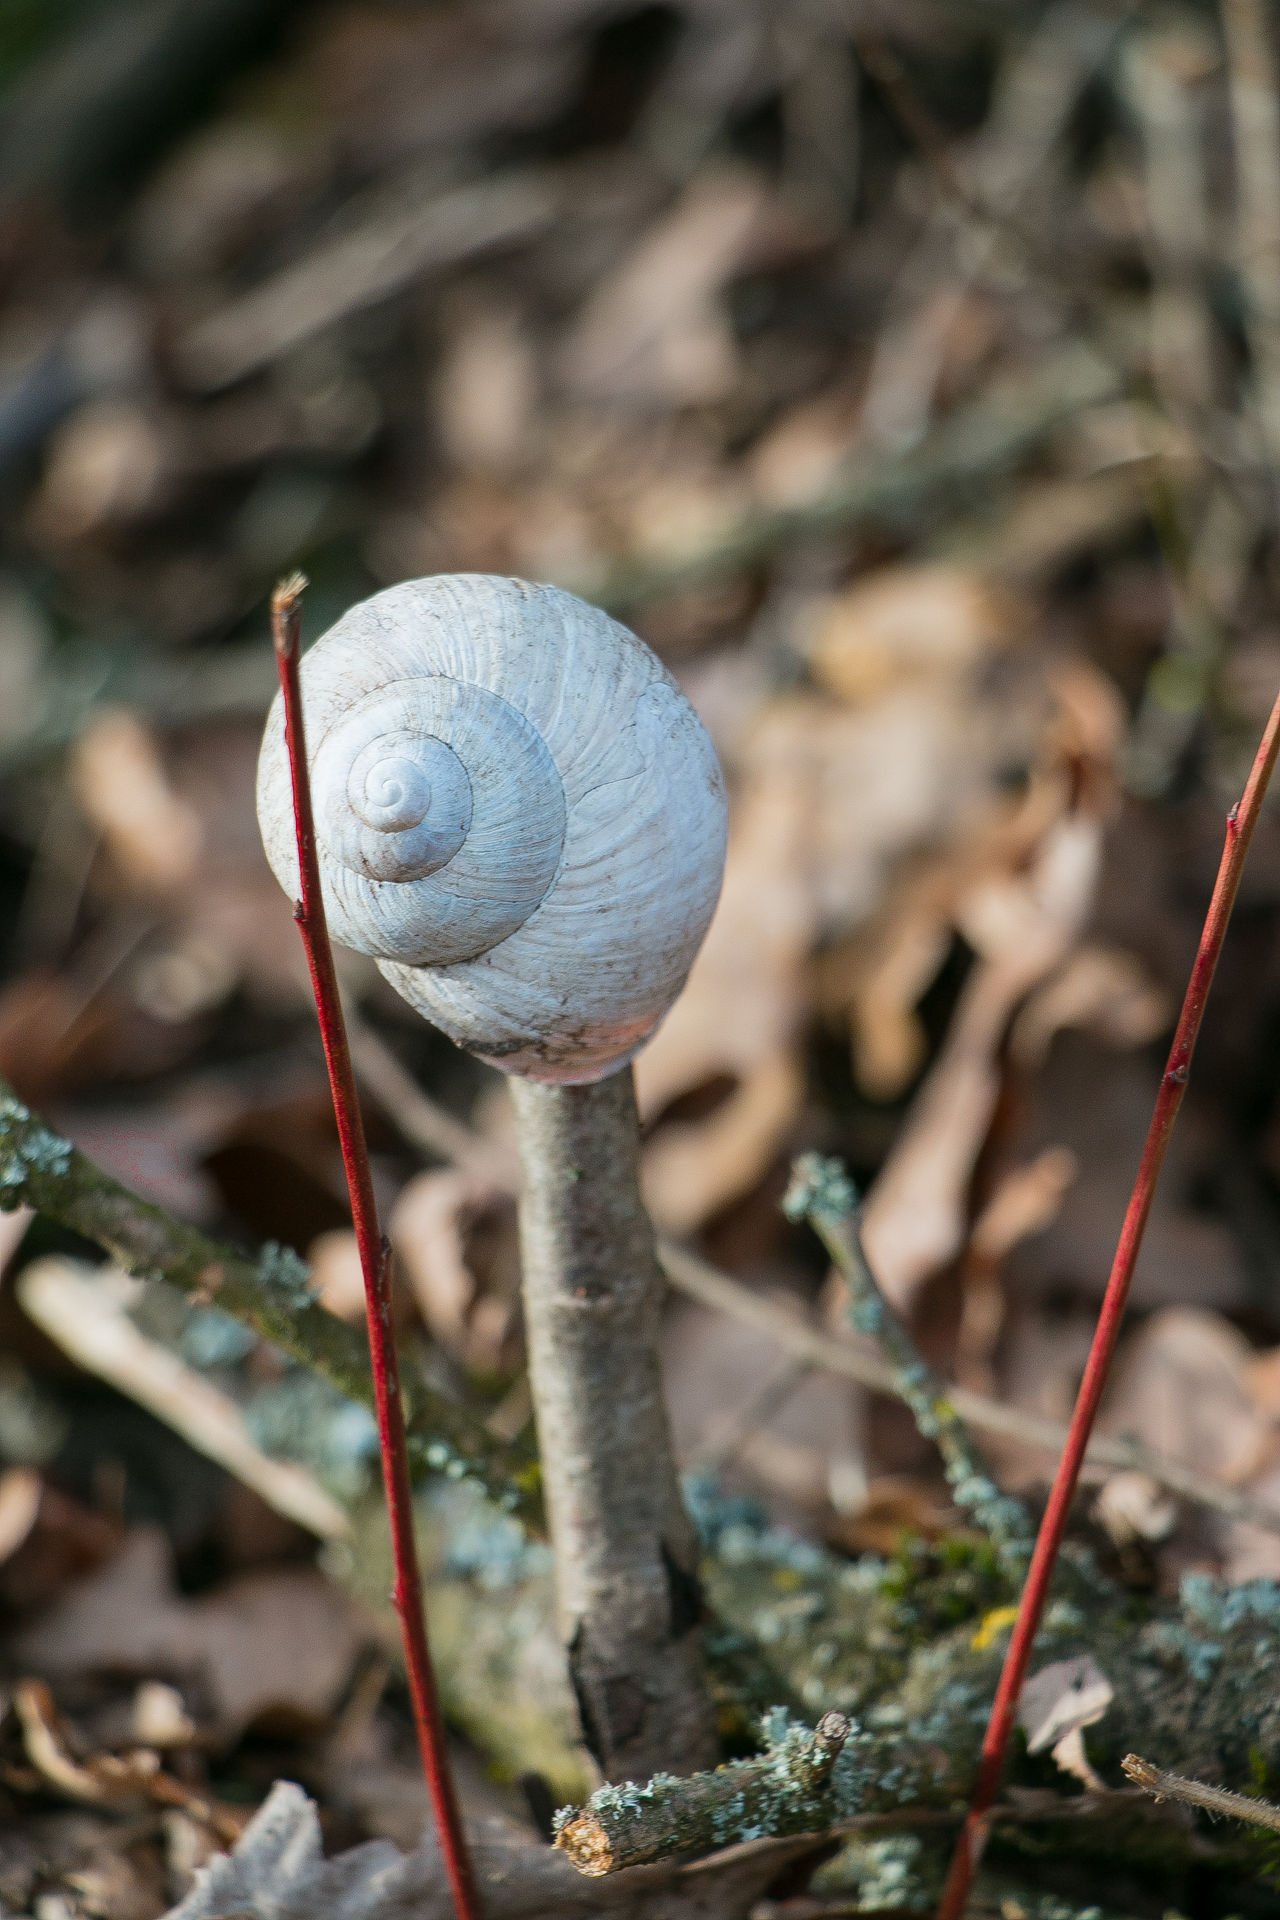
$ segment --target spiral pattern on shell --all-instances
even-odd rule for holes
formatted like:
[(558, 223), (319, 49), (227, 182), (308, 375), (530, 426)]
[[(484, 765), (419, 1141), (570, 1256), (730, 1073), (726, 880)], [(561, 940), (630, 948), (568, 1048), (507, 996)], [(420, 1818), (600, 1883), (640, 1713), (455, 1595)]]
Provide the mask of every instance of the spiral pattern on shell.
[[(622, 625), (563, 591), (493, 576), (457, 575), (401, 583), (352, 608), (303, 658), (301, 679), (324, 900), (334, 938), (375, 957), (383, 974), (413, 1006), (462, 1045), (507, 1070), (546, 1080), (588, 1081), (623, 1063), (644, 1043), (682, 987), (719, 897), (727, 810), (720, 768), (702, 724), (654, 654)], [(267, 856), (284, 889), (297, 897), (297, 860), (281, 702), (269, 715), (259, 767), (257, 808)]]

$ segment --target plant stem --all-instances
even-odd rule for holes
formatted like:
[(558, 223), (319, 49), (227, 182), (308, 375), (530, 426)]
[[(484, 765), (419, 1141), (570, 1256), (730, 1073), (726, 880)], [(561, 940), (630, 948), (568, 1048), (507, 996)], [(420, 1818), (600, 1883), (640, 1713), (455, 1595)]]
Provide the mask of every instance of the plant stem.
[(651, 1227), (637, 1188), (638, 1131), (632, 1073), (625, 1068), (592, 1085), (552, 1086), (512, 1077), (511, 1090), (524, 1173), (520, 1212), (523, 1283), (530, 1370), (556, 1570), (561, 1629), (586, 1741), (608, 1779), (641, 1779), (659, 1770), (693, 1770), (716, 1759), (714, 1714), (703, 1663), (696, 1543), (679, 1493), (655, 1347), (662, 1288)]
[(1067, 1437), (1041, 1524), (983, 1743), (977, 1779), (938, 1910), (937, 1920), (959, 1920), (985, 1843), (989, 1812), (995, 1801), (1016, 1712), (1085, 1453), (1117, 1343), (1129, 1290), (1167, 1147), (1188, 1082), (1191, 1061), (1249, 847), (1280, 748), (1280, 698), (1278, 694), (1241, 799), (1229, 812), (1219, 869), (1117, 1247)]
[(1007, 1574), (1020, 1578), (1026, 1566), (1031, 1540), (1030, 1520), (1020, 1501), (1003, 1494), (942, 1382), (925, 1362), (908, 1327), (884, 1295), (869, 1264), (859, 1231), (857, 1192), (839, 1162), (817, 1154), (805, 1154), (796, 1161), (782, 1207), (790, 1220), (808, 1220), (822, 1241), (847, 1287), (850, 1319), (856, 1331), (876, 1341), (891, 1366), (894, 1392), (906, 1403), (921, 1434), (937, 1446), (955, 1502), (989, 1534)]
[(300, 896), (294, 910), (305, 948), (315, 1000), (365, 1286), (369, 1345), (395, 1573), (393, 1599), (401, 1620), (409, 1686), (422, 1761), (436, 1817), (441, 1850), (459, 1920), (480, 1920), (480, 1909), (448, 1757), (445, 1731), (428, 1646), (421, 1576), (417, 1555), (405, 1425), (392, 1316), (389, 1247), (379, 1228), (370, 1165), (322, 898), (305, 743), (300, 673), (301, 595), (306, 582), (297, 574), (277, 587), (272, 598), (272, 625), (284, 710), (298, 848)]
[(1211, 1786), (1159, 1769), (1138, 1755), (1127, 1754), (1121, 1764), (1126, 1777), (1157, 1800), (1172, 1799), (1201, 1809), (1213, 1815), (1222, 1815), (1280, 1832), (1280, 1808), (1269, 1802)]

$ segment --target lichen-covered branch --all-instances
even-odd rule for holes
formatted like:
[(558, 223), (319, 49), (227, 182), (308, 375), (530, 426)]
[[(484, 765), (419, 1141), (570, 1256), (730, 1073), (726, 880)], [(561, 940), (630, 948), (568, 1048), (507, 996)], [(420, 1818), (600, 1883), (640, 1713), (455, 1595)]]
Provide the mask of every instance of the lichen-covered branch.
[[(1011, 1620), (1002, 1607), (975, 1623), (920, 1640), (888, 1687), (872, 1686), (826, 1779), (803, 1779), (803, 1763), (816, 1739), (779, 1712), (765, 1716), (763, 1755), (690, 1778), (658, 1775), (643, 1787), (601, 1788), (583, 1808), (565, 1809), (558, 1817), (559, 1843), (581, 1871), (596, 1874), (768, 1835), (826, 1831), (880, 1813), (953, 1809), (973, 1784), (980, 1730), (994, 1689)], [(1185, 1580), (1180, 1605), (1136, 1613), (1134, 1597), (1079, 1579), (1075, 1598), (1054, 1604), (1037, 1645), (1037, 1669), (1089, 1652), (1114, 1688), (1112, 1704), (1086, 1735), (1089, 1760), (1110, 1785), (1123, 1786), (1122, 1759), (1138, 1738), (1201, 1777), (1246, 1789), (1280, 1767), (1280, 1689), (1273, 1682), (1280, 1660), (1280, 1587), (1261, 1581), (1227, 1590), (1197, 1575)], [(1201, 1841), (1165, 1823), (1150, 1841), (1167, 1863), (1180, 1849), (1188, 1859)], [(1014, 1783), (1045, 1790), (1045, 1762), (1022, 1752), (1012, 1765)], [(1117, 1797), (1117, 1814), (1140, 1824), (1142, 1801)], [(829, 1631), (819, 1612), (809, 1607), (811, 1638)], [(863, 1620), (875, 1629), (874, 1602)], [(1046, 1818), (1062, 1805), (1051, 1795)]]
[(657, 1357), (657, 1329), (663, 1291), (651, 1228), (637, 1186), (638, 1130), (632, 1073), (627, 1067), (592, 1085), (550, 1085), (513, 1078), (511, 1088), (525, 1178), (520, 1207), (523, 1286), (530, 1369), (552, 1541), (555, 1549), (561, 1628), (587, 1743), (608, 1779), (641, 1779), (660, 1766), (698, 1767), (717, 1752), (714, 1712), (704, 1666), (696, 1539), (677, 1482)]
[(809, 1221), (825, 1245), (848, 1287), (851, 1322), (857, 1331), (877, 1341), (892, 1367), (896, 1391), (908, 1406), (921, 1433), (937, 1445), (955, 1503), (989, 1533), (1008, 1571), (1020, 1575), (1030, 1554), (1033, 1534), (1029, 1518), (1020, 1501), (1002, 1493), (940, 1380), (925, 1363), (909, 1330), (884, 1296), (868, 1263), (858, 1225), (858, 1195), (839, 1161), (808, 1153), (797, 1160), (783, 1206), (788, 1218)]
[[(293, 1251), (269, 1242), (255, 1259), (179, 1221), (108, 1175), (19, 1101), (7, 1083), (0, 1079), (0, 1209), (28, 1206), (105, 1248), (131, 1275), (160, 1280), (217, 1307), (327, 1380), (351, 1399), (373, 1408), (373, 1390), (365, 1341), (359, 1334), (315, 1302), (308, 1267)], [(536, 1469), (523, 1457), (498, 1443), (466, 1409), (418, 1379), (408, 1384), (410, 1461), (419, 1476), (435, 1472), (477, 1479), (503, 1508), (535, 1524), (540, 1520)]]
[(600, 1790), (583, 1810), (564, 1809), (556, 1821), (556, 1845), (567, 1853), (580, 1872), (595, 1877), (651, 1860), (653, 1821), (662, 1821), (669, 1806), (679, 1804), (679, 1841), (666, 1851), (712, 1851), (730, 1840), (809, 1833), (828, 1825), (832, 1772), (852, 1729), (848, 1718), (836, 1712), (825, 1715), (813, 1731), (789, 1722), (785, 1710), (776, 1710), (766, 1727), (762, 1756), (695, 1776), (675, 1803), (669, 1792), (686, 1786), (674, 1776), (660, 1773), (644, 1786), (629, 1783)]

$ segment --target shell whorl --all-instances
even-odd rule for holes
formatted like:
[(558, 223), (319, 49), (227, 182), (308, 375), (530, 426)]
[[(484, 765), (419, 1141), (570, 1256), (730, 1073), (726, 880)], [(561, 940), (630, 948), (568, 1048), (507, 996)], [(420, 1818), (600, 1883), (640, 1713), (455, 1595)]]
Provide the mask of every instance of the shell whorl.
[[(507, 1070), (549, 1080), (590, 1081), (624, 1062), (646, 1040), (682, 986), (716, 903), (724, 859), (725, 797), (714, 749), (696, 716), (652, 652), (617, 622), (562, 591), (495, 577), (461, 575), (406, 582), (352, 608), (304, 657), (301, 677), (323, 890), (333, 936), (374, 957), (397, 991), (456, 1041)], [(280, 700), (268, 719), (259, 768), (258, 809), (267, 856), (286, 891), (296, 896), (298, 870)]]

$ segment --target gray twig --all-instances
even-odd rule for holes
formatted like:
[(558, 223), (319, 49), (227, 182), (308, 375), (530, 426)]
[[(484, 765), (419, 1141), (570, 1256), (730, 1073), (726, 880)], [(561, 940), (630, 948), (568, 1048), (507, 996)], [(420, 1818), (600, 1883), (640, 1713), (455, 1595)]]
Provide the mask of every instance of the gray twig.
[(608, 1778), (635, 1778), (663, 1766), (704, 1766), (716, 1751), (714, 1715), (703, 1663), (696, 1543), (679, 1491), (659, 1374), (655, 1340), (663, 1290), (651, 1230), (637, 1187), (638, 1129), (632, 1073), (626, 1067), (592, 1086), (550, 1086), (513, 1077), (510, 1085), (525, 1176), (520, 1208), (523, 1281), (531, 1379), (556, 1565), (561, 1625), (586, 1740)]
[(580, 1872), (595, 1878), (637, 1863), (687, 1851), (709, 1852), (755, 1828), (772, 1836), (820, 1832), (832, 1823), (830, 1784), (835, 1765), (853, 1729), (852, 1721), (837, 1711), (824, 1715), (814, 1730), (789, 1723), (785, 1711), (776, 1708), (765, 1720), (765, 1751), (759, 1758), (739, 1762), (685, 1780), (661, 1773), (642, 1786), (631, 1783), (599, 1790), (584, 1809), (562, 1809), (556, 1820), (556, 1842)]
[(896, 1393), (908, 1406), (921, 1433), (937, 1444), (955, 1501), (989, 1533), (1009, 1571), (1020, 1575), (1032, 1545), (1032, 1528), (1022, 1503), (1000, 1492), (982, 1456), (942, 1384), (923, 1359), (908, 1328), (885, 1298), (867, 1261), (858, 1226), (858, 1195), (839, 1162), (811, 1153), (796, 1160), (783, 1207), (790, 1220), (808, 1220), (822, 1240), (848, 1287), (850, 1320), (857, 1331), (877, 1341), (891, 1365)]
[(1122, 1761), (1122, 1770), (1131, 1781), (1158, 1800), (1175, 1800), (1215, 1815), (1225, 1816), (1280, 1832), (1280, 1807), (1266, 1801), (1204, 1784), (1158, 1768), (1136, 1754), (1130, 1753)]

